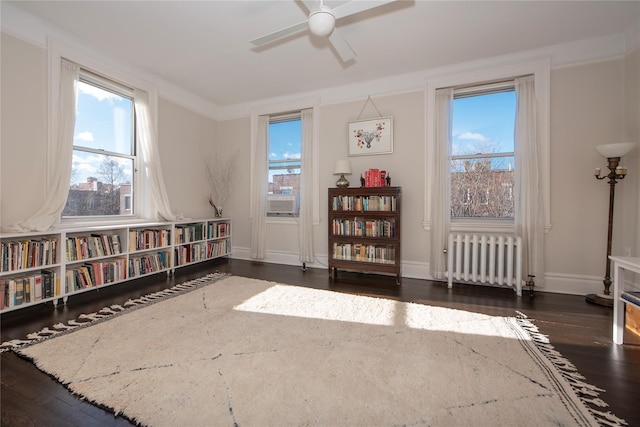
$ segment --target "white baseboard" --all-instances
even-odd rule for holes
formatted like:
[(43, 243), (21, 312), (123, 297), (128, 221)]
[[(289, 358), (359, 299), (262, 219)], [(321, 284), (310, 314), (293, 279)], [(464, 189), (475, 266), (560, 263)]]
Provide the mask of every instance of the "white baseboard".
[[(588, 276), (572, 274), (554, 273), (545, 273), (545, 286), (537, 286), (535, 290), (543, 292), (558, 293), (576, 295), (584, 295), (601, 292), (604, 287), (602, 281), (603, 277)], [(404, 261), (401, 266), (402, 277), (427, 280), (434, 280), (429, 273), (429, 264), (425, 263), (410, 261)], [(277, 251), (268, 251), (267, 256), (260, 262), (298, 266), (302, 266), (297, 253)], [(234, 246), (231, 258), (233, 259), (252, 260), (249, 248), (238, 247)], [(306, 267), (313, 268), (327, 269), (328, 263), (328, 257), (325, 253), (321, 255), (316, 255), (316, 260), (310, 263), (306, 263)]]
[(545, 273), (545, 286), (541, 290), (545, 292), (579, 295), (584, 295), (602, 292), (604, 288), (603, 281), (603, 277), (588, 276), (580, 275), (556, 273)]
[[(401, 267), (401, 271), (402, 277), (430, 280), (428, 264), (416, 262), (402, 262)], [(266, 257), (261, 262), (289, 265), (302, 266), (297, 253), (274, 251), (268, 251)], [(316, 255), (316, 260), (305, 265), (310, 268), (315, 268), (328, 269), (328, 257), (326, 254)], [(243, 248), (234, 246), (231, 258), (233, 259), (252, 260), (249, 248)]]

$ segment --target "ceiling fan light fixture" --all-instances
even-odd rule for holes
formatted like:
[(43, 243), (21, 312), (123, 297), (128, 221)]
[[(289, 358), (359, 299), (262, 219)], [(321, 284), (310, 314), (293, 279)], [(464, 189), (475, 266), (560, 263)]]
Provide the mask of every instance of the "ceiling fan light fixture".
[(308, 19), (308, 24), (310, 32), (315, 35), (321, 37), (326, 37), (330, 35), (333, 31), (335, 27), (335, 18), (328, 7), (324, 6), (320, 6), (320, 9), (311, 13)]

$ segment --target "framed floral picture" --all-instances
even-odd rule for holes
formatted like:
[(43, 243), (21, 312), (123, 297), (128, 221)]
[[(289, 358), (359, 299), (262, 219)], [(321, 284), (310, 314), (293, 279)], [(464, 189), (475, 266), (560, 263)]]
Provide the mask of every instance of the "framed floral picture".
[(353, 122), (349, 123), (348, 128), (348, 134), (349, 156), (385, 154), (393, 153), (393, 121), (392, 117), (381, 117), (379, 118)]

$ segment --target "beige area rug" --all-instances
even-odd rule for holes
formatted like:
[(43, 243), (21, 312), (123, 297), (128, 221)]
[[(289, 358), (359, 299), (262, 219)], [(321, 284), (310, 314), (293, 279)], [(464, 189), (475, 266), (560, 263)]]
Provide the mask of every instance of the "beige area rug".
[[(240, 277), (211, 276), (131, 304), (138, 309), (115, 306), (66, 325), (56, 325), (30, 337), (31, 341), (4, 343), (81, 397), (141, 425), (160, 426), (586, 426), (625, 424), (605, 409), (596, 389), (584, 383), (572, 365), (550, 347), (527, 319), (494, 317), (470, 312), (299, 287)], [(88, 327), (75, 327), (89, 320), (96, 320)], [(599, 409), (588, 408), (583, 402), (599, 405)]]

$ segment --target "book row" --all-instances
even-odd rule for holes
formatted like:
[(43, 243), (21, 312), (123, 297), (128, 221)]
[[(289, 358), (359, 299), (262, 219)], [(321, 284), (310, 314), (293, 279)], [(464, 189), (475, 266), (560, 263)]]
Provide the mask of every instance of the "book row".
[(231, 235), (231, 224), (227, 223), (210, 223), (209, 226), (208, 235), (214, 238), (227, 237)]
[(222, 256), (230, 253), (231, 249), (231, 243), (228, 239), (224, 241), (212, 242), (202, 242), (189, 245), (180, 246), (175, 248), (175, 265), (178, 266), (205, 260), (215, 256)]
[(395, 258), (396, 250), (394, 246), (369, 245), (350, 243), (333, 243), (333, 259), (386, 264), (395, 264)]
[(2, 259), (0, 267), (0, 272), (12, 271), (55, 264), (58, 262), (58, 240), (48, 238), (36, 240), (7, 241), (0, 243), (0, 248)]
[(357, 218), (351, 219), (343, 219), (337, 218), (333, 220), (332, 225), (333, 235), (340, 236), (380, 237), (384, 237), (391, 238), (396, 237), (396, 219), (390, 219), (366, 220)]
[(179, 244), (205, 240), (206, 238), (207, 227), (202, 223), (195, 223), (193, 224), (176, 225), (175, 230), (175, 243)]
[(67, 237), (66, 242), (66, 259), (70, 261), (82, 260), (91, 258), (115, 255), (122, 253), (122, 245), (120, 236), (116, 234), (92, 234), (88, 236), (77, 236)]
[(231, 243), (228, 239), (223, 241), (213, 242), (207, 242), (207, 257), (211, 258), (212, 257), (216, 257), (225, 255), (231, 253)]
[(129, 261), (129, 277), (135, 277), (139, 276), (164, 270), (168, 268), (170, 253), (168, 252), (159, 252), (159, 253), (130, 258)]
[(44, 270), (36, 274), (31, 274), (26, 276), (14, 277), (6, 279), (0, 277), (0, 311), (6, 307), (15, 307), (27, 303), (34, 302), (60, 295), (60, 283), (55, 271)]
[(396, 197), (394, 196), (378, 195), (380, 196), (334, 196), (332, 202), (332, 207), (334, 211), (377, 211), (396, 212)]
[(105, 262), (94, 262), (81, 265), (66, 271), (66, 292), (70, 292), (93, 287), (126, 279), (126, 261), (123, 257)]
[(132, 252), (140, 250), (151, 249), (155, 248), (166, 247), (170, 245), (170, 230), (164, 229), (146, 229), (142, 230), (129, 230), (129, 251)]

